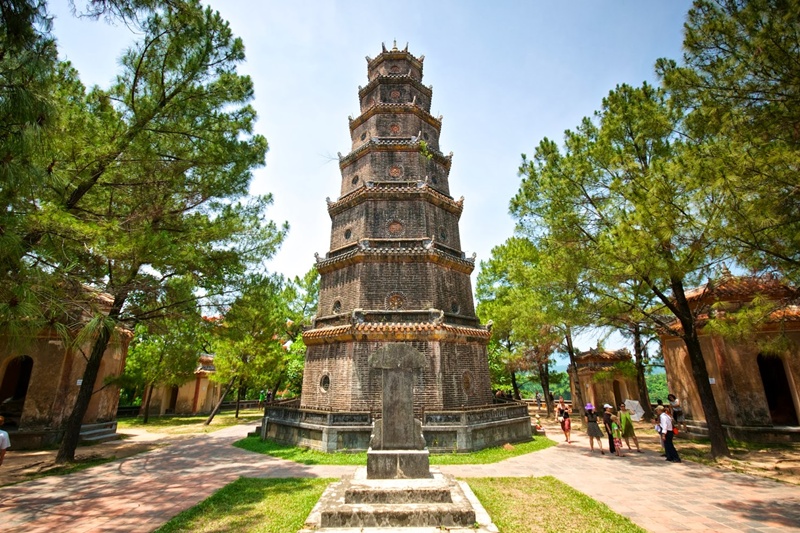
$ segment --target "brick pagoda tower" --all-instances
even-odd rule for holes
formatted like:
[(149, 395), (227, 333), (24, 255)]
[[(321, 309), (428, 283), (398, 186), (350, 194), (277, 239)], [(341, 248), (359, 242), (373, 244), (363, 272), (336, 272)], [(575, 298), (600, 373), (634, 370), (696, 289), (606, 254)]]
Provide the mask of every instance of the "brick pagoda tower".
[(430, 115), (432, 88), (422, 84), (424, 55), (418, 58), (396, 46), (372, 59), (368, 57), (368, 85), (359, 88), (361, 116), (350, 118), (351, 152), (340, 157), (341, 195), (336, 201), (327, 200), (332, 224), (329, 252), (315, 264), (321, 276), (318, 312), (312, 328), (302, 335), (307, 349), (300, 407), (269, 410), (270, 436), (329, 450), (341, 448), (365, 448), (369, 433), (363, 426), (381, 411), (381, 374), (370, 367), (370, 355), (389, 343), (406, 343), (423, 355), (426, 363), (415, 378), (413, 407), (416, 416), (422, 419), (427, 445), (433, 449), (479, 449), (492, 444), (530, 438), (530, 422), (524, 407), (517, 404), (493, 405), (486, 349), (491, 332), (476, 317), (470, 279), (475, 259), (464, 257), (458, 226), (464, 199), (454, 200), (450, 194), (449, 176), (452, 154), (445, 156), (439, 150), (441, 119)]

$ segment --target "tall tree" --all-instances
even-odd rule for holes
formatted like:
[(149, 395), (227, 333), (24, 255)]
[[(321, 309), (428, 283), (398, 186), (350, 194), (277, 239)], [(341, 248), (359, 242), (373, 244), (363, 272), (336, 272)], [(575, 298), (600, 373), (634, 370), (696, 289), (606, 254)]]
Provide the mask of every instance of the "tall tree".
[(114, 328), (122, 321), (135, 319), (131, 298), (157, 292), (167, 280), (179, 276), (194, 280), (197, 295), (219, 292), (245, 270), (271, 256), (285, 233), (263, 217), (272, 198), (247, 196), (253, 167), (263, 164), (267, 140), (251, 133), (256, 113), (247, 103), (253, 96), (252, 80), (235, 72), (238, 63), (244, 60), (244, 47), (219, 14), (193, 0), (171, 2), (149, 13), (142, 25), (144, 36), (122, 58), (122, 72), (108, 92), (94, 87), (83, 100), (83, 121), (72, 121), (53, 166), (64, 185), (53, 190), (47, 204), (54, 207), (43, 219), (34, 241), (40, 247), (48, 246), (61, 265), (74, 265), (69, 275), (112, 296), (110, 310), (97, 309), (93, 345), (82, 384), (56, 461), (71, 461), (99, 366)]
[(717, 172), (708, 174), (709, 181), (728, 196), (726, 208), (720, 214), (726, 223), (720, 228), (735, 251), (738, 262), (756, 270), (780, 269), (794, 284), (800, 283), (800, 175), (797, 171), (800, 148), (800, 3), (793, 0), (696, 0), (688, 15), (685, 30), (683, 65), (662, 58), (656, 65), (666, 85), (680, 104), (690, 111), (686, 129), (692, 137), (703, 142), (695, 154)]
[(524, 157), (520, 170), (524, 177), (519, 192), (512, 201), (512, 212), (524, 228), (541, 233), (561, 255), (558, 262), (566, 268), (591, 256), (595, 266), (620, 279), (640, 280), (672, 315), (674, 322), (666, 322), (649, 307), (637, 310), (682, 338), (687, 348), (694, 378), (710, 433), (713, 455), (728, 455), (728, 449), (698, 337), (697, 316), (702, 310), (690, 305), (684, 289), (686, 284), (697, 284), (719, 258), (720, 243), (713, 238), (718, 232), (723, 202), (715, 190), (707, 186), (708, 167), (698, 163), (679, 134), (683, 116), (669, 104), (665, 92), (645, 84), (641, 87), (619, 86), (605, 98), (594, 120), (584, 119), (577, 131), (566, 131), (563, 153), (554, 142), (545, 139), (540, 144), (532, 161)]

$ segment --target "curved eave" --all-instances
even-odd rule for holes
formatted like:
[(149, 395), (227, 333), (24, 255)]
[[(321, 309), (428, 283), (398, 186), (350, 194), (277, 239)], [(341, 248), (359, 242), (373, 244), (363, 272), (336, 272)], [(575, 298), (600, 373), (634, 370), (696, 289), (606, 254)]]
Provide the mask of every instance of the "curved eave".
[(380, 54), (374, 58), (367, 58), (368, 71), (377, 68), (382, 63), (388, 60), (406, 60), (419, 70), (422, 74), (424, 56), (418, 58), (406, 50), (401, 50), (394, 49), (390, 50), (385, 50)]
[(402, 248), (394, 249), (388, 248), (374, 249), (357, 247), (352, 250), (332, 258), (321, 259), (316, 264), (316, 268), (320, 274), (331, 272), (352, 264), (365, 263), (435, 263), (465, 274), (470, 275), (474, 269), (474, 261), (467, 259), (459, 259), (440, 250), (428, 249), (421, 246), (417, 248)]
[(434, 205), (460, 217), (463, 210), (463, 197), (457, 201), (437, 191), (426, 184), (422, 184), (419, 186), (371, 187), (364, 185), (335, 202), (329, 203), (328, 208), (329, 215), (333, 216), (362, 203), (367, 200), (392, 200), (423, 199)]
[(370, 107), (358, 117), (350, 120), (350, 126), (351, 132), (364, 123), (370, 118), (379, 114), (405, 114), (410, 113), (414, 114), (440, 132), (442, 122), (436, 118), (419, 106), (413, 103), (403, 102), (405, 103), (378, 103)]
[[(404, 140), (395, 141), (382, 139), (376, 140), (373, 138), (340, 159), (339, 164), (341, 170), (358, 161), (361, 157), (374, 152), (422, 152), (422, 148), (419, 140), (410, 141)], [(439, 151), (428, 148), (428, 151), (437, 162), (443, 165), (449, 173), (452, 162), (452, 153), (446, 156)]]
[(432, 88), (424, 85), (420, 81), (413, 78), (406, 73), (398, 74), (379, 75), (374, 78), (365, 86), (358, 89), (359, 101), (369, 92), (373, 90), (378, 84), (388, 84), (407, 83), (412, 85), (423, 94), (429, 98), (432, 98)]
[(310, 346), (336, 342), (359, 341), (394, 341), (445, 340), (467, 342), (487, 343), (492, 334), (486, 329), (444, 324), (422, 323), (375, 323), (365, 322), (359, 323), (308, 330), (303, 333), (303, 340), (306, 346)]

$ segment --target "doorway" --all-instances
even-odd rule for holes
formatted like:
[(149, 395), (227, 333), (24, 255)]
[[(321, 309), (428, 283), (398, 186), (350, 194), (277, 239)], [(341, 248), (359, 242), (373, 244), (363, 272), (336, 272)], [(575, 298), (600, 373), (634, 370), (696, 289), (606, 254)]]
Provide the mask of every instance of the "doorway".
[(772, 424), (780, 426), (798, 426), (798, 418), (793, 399), (783, 360), (779, 357), (759, 355), (756, 358), (770, 413)]
[(33, 361), (31, 357), (24, 355), (12, 359), (7, 366), (0, 387), (0, 413), (5, 419), (6, 426), (15, 428), (19, 428), (20, 422), (32, 372)]
[(623, 394), (622, 396), (620, 381), (615, 379), (613, 383), (614, 403), (615, 409), (623, 403)]

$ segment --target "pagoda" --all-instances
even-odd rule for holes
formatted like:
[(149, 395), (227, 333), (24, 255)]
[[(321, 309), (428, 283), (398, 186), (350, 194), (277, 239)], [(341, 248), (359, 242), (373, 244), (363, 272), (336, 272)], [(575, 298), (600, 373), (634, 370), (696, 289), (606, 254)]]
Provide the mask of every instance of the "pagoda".
[(442, 118), (430, 115), (432, 88), (422, 84), (424, 56), (417, 57), (395, 46), (374, 58), (367, 57), (368, 84), (358, 90), (361, 114), (350, 120), (351, 152), (339, 156), (342, 189), (338, 200), (326, 202), (332, 225), (329, 252), (316, 257), (320, 283), (317, 317), (302, 336), (307, 348), (300, 405), (277, 405), (269, 409), (264, 436), (330, 451), (338, 449), (365, 449), (369, 441), (369, 429), (375, 416), (380, 416), (382, 397), (381, 373), (370, 365), (370, 356), (389, 344), (402, 343), (415, 349), (425, 360), (414, 376), (413, 415), (422, 421), (426, 443), (431, 450), (468, 450), (530, 438), (530, 421), (524, 404), (512, 403), (494, 404), (486, 353), (491, 331), (480, 324), (475, 312), (470, 276), (476, 263), (462, 251), (459, 224), (464, 200), (451, 197), (449, 179), (453, 153), (444, 156), (439, 146)]

